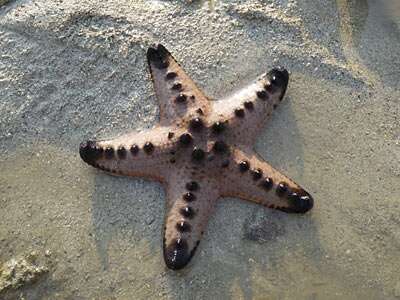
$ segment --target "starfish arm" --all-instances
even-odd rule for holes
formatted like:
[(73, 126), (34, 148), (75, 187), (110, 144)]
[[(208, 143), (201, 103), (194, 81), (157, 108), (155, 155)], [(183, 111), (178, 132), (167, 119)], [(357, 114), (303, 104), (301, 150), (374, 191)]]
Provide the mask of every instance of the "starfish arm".
[(281, 101), (285, 93), (287, 86), (289, 77), (288, 72), (284, 69), (274, 69), (269, 72), (262, 75), (254, 82), (227, 98), (213, 102), (212, 109), (211, 122), (217, 122), (225, 124), (228, 129), (226, 137), (227, 141), (237, 142), (239, 141), (244, 144), (252, 144), (263, 125), (273, 111)]
[(217, 188), (208, 179), (192, 177), (186, 169), (182, 169), (175, 173), (168, 179), (167, 190), (167, 207), (165, 221), (163, 244), (163, 252), (165, 262), (168, 268), (177, 270), (183, 268), (188, 264), (195, 252), (208, 222), (209, 217), (212, 213), (218, 196)]
[(308, 192), (307, 192), (295, 182), (276, 170), (250, 150), (245, 152), (238, 149), (234, 149), (232, 157), (232, 161), (222, 174), (226, 184), (222, 185), (221, 195), (236, 197), (286, 212), (295, 213), (305, 213), (313, 207), (313, 199)]
[(131, 133), (109, 140), (83, 142), (80, 146), (80, 156), (88, 164), (107, 172), (119, 175), (145, 177), (162, 181), (165, 175), (166, 171), (170, 169), (174, 159), (173, 155), (177, 142), (176, 130), (173, 133), (169, 127), (157, 127), (153, 129), (143, 132)]
[(200, 109), (203, 114), (207, 115), (209, 111), (209, 100), (190, 78), (165, 47), (160, 44), (149, 48), (147, 52), (147, 58), (156, 95), (159, 101), (160, 109), (160, 124), (169, 124), (179, 118), (192, 114)]

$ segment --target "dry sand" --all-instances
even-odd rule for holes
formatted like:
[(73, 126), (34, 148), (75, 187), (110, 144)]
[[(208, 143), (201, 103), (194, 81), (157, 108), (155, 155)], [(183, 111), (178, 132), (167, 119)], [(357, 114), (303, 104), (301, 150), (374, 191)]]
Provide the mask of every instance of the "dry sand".
[[(302, 0), (196, 1), (83, 1), (25, 0), (8, 2), (0, 8), (0, 264), (36, 252), (41, 266), (48, 272), (33, 283), (28, 281), (0, 293), (0, 299), (360, 299), (394, 299), (400, 296), (400, 119), (400, 15), (388, 1)], [(109, 137), (134, 129), (150, 128), (158, 119), (158, 110), (145, 60), (145, 49), (153, 42), (163, 42), (211, 98), (222, 97), (278, 63), (291, 70), (291, 81), (285, 102), (275, 113), (256, 145), (259, 154), (312, 192), (317, 205), (309, 215), (295, 216), (265, 209), (232, 198), (221, 202), (196, 255), (187, 269), (178, 273), (166, 269), (161, 255), (161, 232), (164, 209), (164, 192), (159, 184), (139, 179), (115, 178), (91, 169), (80, 161), (77, 149), (80, 141), (90, 137)]]

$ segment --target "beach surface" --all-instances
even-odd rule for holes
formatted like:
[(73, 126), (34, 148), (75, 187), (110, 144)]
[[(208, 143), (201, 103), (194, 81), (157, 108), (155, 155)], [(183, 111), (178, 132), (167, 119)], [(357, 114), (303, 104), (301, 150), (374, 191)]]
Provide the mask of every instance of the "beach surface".
[[(393, 1), (346, 0), (152, 1), (35, 0), (0, 1), (0, 299), (354, 299), (400, 299), (400, 47), (400, 6)], [(162, 257), (162, 232), (166, 193), (160, 184), (138, 178), (113, 177), (89, 167), (81, 161), (78, 151), (79, 143), (89, 138), (108, 138), (133, 130), (144, 130), (157, 124), (159, 112), (145, 57), (148, 46), (156, 42), (164, 44), (211, 99), (219, 99), (240, 88), (274, 66), (283, 65), (291, 72), (287, 96), (267, 124), (255, 147), (258, 153), (275, 167), (302, 185), (314, 196), (315, 206), (311, 212), (301, 216), (272, 211), (237, 199), (222, 199), (189, 266), (180, 272), (168, 271)]]

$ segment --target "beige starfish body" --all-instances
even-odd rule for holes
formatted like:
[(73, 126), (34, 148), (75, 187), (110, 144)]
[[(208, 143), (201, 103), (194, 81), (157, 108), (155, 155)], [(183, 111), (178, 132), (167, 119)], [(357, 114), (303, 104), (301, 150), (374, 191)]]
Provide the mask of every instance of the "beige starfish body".
[(278, 68), (260, 76), (256, 81), (229, 98), (219, 101), (209, 101), (169, 53), (161, 44), (148, 49), (147, 56), (156, 94), (160, 104), (160, 122), (155, 128), (146, 132), (128, 134), (112, 140), (100, 141), (88, 141), (80, 144), (80, 154), (83, 160), (89, 164), (105, 171), (120, 175), (145, 177), (155, 179), (163, 183), (167, 192), (167, 210), (165, 220), (163, 247), (164, 258), (167, 266), (172, 269), (181, 269), (189, 262), (195, 251), (218, 199), (225, 196), (236, 197), (286, 212), (305, 213), (313, 207), (313, 199), (306, 191), (293, 181), (277, 171), (256, 154), (251, 146), (264, 122), (284, 96), (288, 82), (289, 75), (285, 69)]

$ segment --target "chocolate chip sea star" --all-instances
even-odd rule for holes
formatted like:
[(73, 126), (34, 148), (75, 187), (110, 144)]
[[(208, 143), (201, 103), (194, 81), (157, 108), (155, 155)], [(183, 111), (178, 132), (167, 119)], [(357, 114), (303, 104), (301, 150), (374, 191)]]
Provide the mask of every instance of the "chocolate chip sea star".
[(187, 265), (195, 252), (218, 199), (222, 197), (235, 197), (289, 213), (305, 213), (313, 207), (313, 199), (306, 191), (293, 181), (273, 168), (255, 153), (252, 146), (266, 119), (282, 100), (288, 84), (289, 74), (284, 68), (275, 68), (260, 76), (257, 80), (230, 97), (220, 101), (210, 101), (189, 77), (164, 46), (158, 45), (148, 49), (147, 58), (155, 90), (160, 106), (160, 122), (152, 129), (146, 132), (127, 134), (111, 140), (95, 141), (87, 141), (80, 144), (80, 156), (88, 164), (104, 171), (119, 175), (151, 178), (160, 181), (166, 188), (167, 201), (163, 239), (163, 252), (166, 265), (172, 269), (180, 269)]

